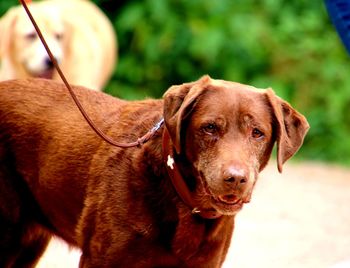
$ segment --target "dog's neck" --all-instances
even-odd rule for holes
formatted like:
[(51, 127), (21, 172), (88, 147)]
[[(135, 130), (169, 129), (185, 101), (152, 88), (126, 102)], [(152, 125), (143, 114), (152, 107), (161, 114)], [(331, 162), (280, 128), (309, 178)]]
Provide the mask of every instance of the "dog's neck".
[(218, 212), (213, 208), (204, 210), (197, 206), (196, 202), (193, 200), (192, 195), (175, 161), (174, 154), (174, 148), (170, 138), (169, 132), (165, 126), (164, 127), (162, 141), (162, 150), (163, 160), (166, 167), (167, 172), (174, 188), (181, 199), (191, 210), (192, 214), (196, 214), (200, 216), (205, 219), (215, 219), (219, 218), (223, 215)]

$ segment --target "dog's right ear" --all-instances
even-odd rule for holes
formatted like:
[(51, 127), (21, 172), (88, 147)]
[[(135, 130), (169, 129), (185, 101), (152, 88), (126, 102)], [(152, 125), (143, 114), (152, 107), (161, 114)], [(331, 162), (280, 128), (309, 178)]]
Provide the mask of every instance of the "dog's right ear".
[(282, 172), (282, 165), (291, 157), (296, 153), (302, 144), (305, 136), (310, 127), (305, 117), (288, 104), (287, 102), (276, 96), (272, 89), (268, 89), (266, 93), (272, 109), (275, 118), (276, 132), (277, 154), (277, 158), (278, 168), (279, 172)]
[(168, 130), (173, 144), (178, 155), (181, 150), (181, 129), (182, 123), (186, 117), (190, 114), (193, 109), (195, 105), (196, 101), (203, 91), (205, 85), (209, 83), (211, 79), (209, 76), (203, 76), (202, 78), (194, 82), (189, 83), (185, 83), (181, 85), (176, 85), (171, 87), (167, 90), (163, 96), (164, 102), (163, 112), (165, 124)]
[(14, 7), (9, 10), (0, 20), (0, 31), (1, 35), (0, 42), (0, 57), (3, 58), (8, 52), (11, 46), (11, 38), (13, 38), (13, 29), (18, 16), (17, 17), (18, 12), (18, 8)]

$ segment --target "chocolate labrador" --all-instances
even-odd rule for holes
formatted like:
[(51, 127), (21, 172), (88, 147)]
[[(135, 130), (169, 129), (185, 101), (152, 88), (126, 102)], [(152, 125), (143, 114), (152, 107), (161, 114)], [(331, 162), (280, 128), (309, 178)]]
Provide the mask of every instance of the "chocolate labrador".
[(171, 87), (165, 94), (162, 100), (126, 101), (80, 87), (73, 87), (87, 112), (104, 132), (114, 140), (121, 142), (135, 141), (149, 130), (156, 127), (154, 135), (147, 143), (131, 148), (119, 148), (110, 145), (95, 134), (78, 111), (62, 83), (40, 79), (16, 80), (0, 83), (0, 267), (34, 267), (46, 247), (51, 235), (57, 235), (83, 251), (79, 267), (220, 267), (224, 260), (231, 241), (235, 216), (245, 203), (249, 202), (258, 174), (267, 164), (274, 144), (277, 144), (277, 164), (280, 172), (284, 162), (294, 155), (301, 145), (309, 126), (305, 118), (287, 103), (275, 95), (271, 89), (263, 90), (233, 82), (212, 79), (207, 75), (197, 81)]

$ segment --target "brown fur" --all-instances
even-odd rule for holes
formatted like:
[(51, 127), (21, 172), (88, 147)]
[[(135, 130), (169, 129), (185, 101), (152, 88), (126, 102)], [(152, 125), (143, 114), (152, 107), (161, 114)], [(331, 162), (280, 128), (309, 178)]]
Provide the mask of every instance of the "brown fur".
[(117, 99), (102, 93), (74, 87), (84, 107), (99, 127), (115, 140), (123, 142), (134, 141), (155, 125), (163, 116), (176, 151), (175, 161), (200, 209), (214, 209), (224, 215), (217, 219), (205, 219), (191, 213), (191, 208), (187, 207), (178, 196), (169, 179), (162, 158), (162, 134), (164, 125), (152, 140), (140, 147), (124, 149), (111, 146), (98, 137), (85, 122), (62, 84), (46, 80), (19, 80), (0, 83), (0, 267), (34, 267), (52, 234), (60, 236), (69, 243), (82, 248), (80, 267), (220, 267), (224, 261), (231, 239), (235, 216), (245, 202), (249, 202), (258, 174), (267, 164), (274, 142), (278, 147), (278, 168), (299, 149), (308, 128), (307, 121), (287, 103), (275, 96), (271, 90), (266, 91), (236, 83), (212, 79), (207, 76), (195, 82), (171, 87), (164, 96), (164, 100), (151, 100), (129, 102)]

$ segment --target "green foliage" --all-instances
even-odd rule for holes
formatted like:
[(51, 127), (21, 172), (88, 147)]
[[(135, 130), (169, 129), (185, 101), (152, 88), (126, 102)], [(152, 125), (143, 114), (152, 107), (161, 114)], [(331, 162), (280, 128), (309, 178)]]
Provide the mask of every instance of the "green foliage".
[[(146, 97), (160, 97), (169, 86), (195, 80), (204, 74), (209, 74), (214, 78), (226, 79), (265, 88), (270, 86), (282, 97), (287, 100), (308, 118), (311, 128), (304, 145), (297, 156), (314, 160), (327, 160), (350, 164), (350, 112), (350, 67), (349, 58), (330, 21), (322, 1), (298, 0), (219, 0), (215, 1), (195, 0), (150, 0), (118, 1), (118, 8), (114, 8), (109, 0), (94, 0), (111, 19), (118, 34), (119, 48), (119, 59), (115, 73), (106, 89), (109, 94), (129, 99), (140, 99)], [(0, 13), (4, 7), (6, 1), (1, 1)]]
[(0, 16), (1, 16), (11, 7), (18, 4), (19, 2), (16, 0), (8, 0), (4, 1), (0, 1)]

